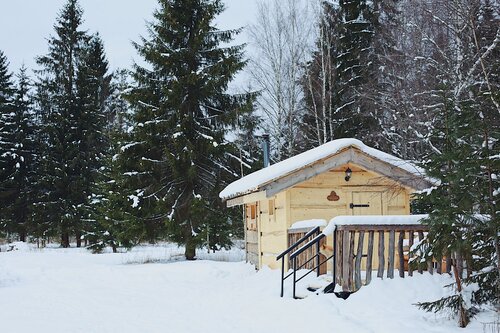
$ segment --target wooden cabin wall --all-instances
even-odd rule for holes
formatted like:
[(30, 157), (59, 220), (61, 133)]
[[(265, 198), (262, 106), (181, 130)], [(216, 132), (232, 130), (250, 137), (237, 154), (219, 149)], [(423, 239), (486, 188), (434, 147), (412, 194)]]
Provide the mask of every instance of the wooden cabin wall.
[[(290, 217), (287, 223), (287, 228), (297, 221), (313, 219), (324, 219), (328, 222), (331, 218), (341, 215), (406, 215), (410, 214), (409, 199), (409, 190), (400, 186), (392, 180), (388, 179), (370, 171), (361, 171), (359, 167), (352, 163), (340, 170), (325, 172), (286, 191), (290, 199)], [(353, 171), (351, 179), (346, 183), (345, 178), (345, 170), (349, 166)], [(362, 207), (350, 208), (350, 203), (363, 204), (370, 202), (370, 207)], [(327, 239), (327, 244), (333, 245), (333, 239), (330, 235)], [(374, 258), (374, 264), (378, 265), (378, 258)], [(369, 239), (364, 238), (365, 248)], [(387, 234), (384, 242), (389, 242)], [(339, 200), (334, 201), (327, 199), (337, 199)], [(331, 264), (327, 269), (331, 270)]]
[[(328, 221), (335, 216), (344, 215), (406, 215), (410, 213), (408, 190), (400, 186), (393, 181), (369, 171), (354, 171), (349, 183), (344, 180), (345, 175), (344, 171), (330, 171), (319, 175), (288, 190), (290, 198), (290, 218), (288, 222), (288, 228), (297, 221), (320, 218)], [(356, 203), (363, 203), (371, 199), (370, 207), (350, 209), (349, 204), (357, 200), (361, 201)], [(330, 201), (328, 197), (333, 200), (332, 191), (338, 196), (338, 201)], [(359, 169), (354, 165), (350, 164), (351, 169)]]
[(289, 208), (286, 192), (282, 192), (268, 200), (264, 200), (260, 201), (261, 211), (261, 217), (259, 227), (261, 259), (260, 266), (266, 265), (272, 268), (279, 268), (281, 264), (275, 260), (277, 256), (288, 247), (287, 222), (289, 214)]
[(259, 248), (258, 225), (258, 202), (253, 202), (255, 203), (245, 204), (245, 214), (246, 218), (245, 223), (245, 237), (246, 261), (256, 266), (256, 268), (259, 268), (259, 260), (260, 254)]
[[(406, 215), (410, 214), (409, 199), (409, 189), (402, 187), (393, 180), (384, 177), (374, 172), (364, 170), (358, 166), (352, 163), (336, 170), (326, 172), (299, 184), (270, 198), (264, 199), (260, 198), (254, 202), (246, 204), (246, 217), (247, 260), (259, 268), (266, 265), (272, 268), (279, 268), (280, 263), (276, 261), (276, 256), (288, 247), (288, 229), (294, 222), (312, 219), (324, 219), (328, 221), (335, 216), (344, 215)], [(366, 201), (370, 201), (370, 207), (355, 208), (351, 210), (349, 206), (352, 202), (362, 204)], [(353, 171), (351, 179), (346, 183), (345, 178), (345, 170), (349, 166)], [(253, 219), (251, 215), (251, 205), (256, 206), (256, 212)], [(327, 244), (333, 244), (333, 237), (328, 237)], [(374, 259), (373, 265), (378, 265), (377, 258)], [(388, 243), (388, 234), (385, 239)], [(365, 238), (364, 242), (369, 241)]]

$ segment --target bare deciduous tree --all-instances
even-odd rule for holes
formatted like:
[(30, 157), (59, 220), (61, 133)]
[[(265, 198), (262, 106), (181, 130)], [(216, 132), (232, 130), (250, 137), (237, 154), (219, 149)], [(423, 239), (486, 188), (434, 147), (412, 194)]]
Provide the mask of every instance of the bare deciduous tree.
[(278, 161), (294, 155), (299, 149), (300, 136), (299, 129), (301, 114), (302, 87), (299, 81), (303, 71), (301, 66), (308, 56), (309, 47), (311, 42), (314, 22), (311, 18), (310, 6), (307, 1), (297, 0), (273, 0), (265, 2), (261, 1), (258, 6), (258, 16), (255, 24), (248, 29), (255, 52), (251, 57), (250, 68), (252, 78), (257, 88), (261, 93), (258, 99), (258, 105), (265, 118), (267, 129), (271, 137), (273, 149), (273, 158)]

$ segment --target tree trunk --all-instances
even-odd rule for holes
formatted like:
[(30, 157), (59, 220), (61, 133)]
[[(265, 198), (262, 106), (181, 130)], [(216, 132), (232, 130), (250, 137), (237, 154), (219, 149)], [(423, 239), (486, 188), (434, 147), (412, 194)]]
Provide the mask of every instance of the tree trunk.
[(26, 242), (26, 232), (22, 231), (24, 232), (20, 232), (19, 236), (19, 240), (22, 242)]
[(76, 244), (77, 248), (80, 248), (82, 243), (81, 238), (81, 234), (82, 233), (78, 232), (76, 234)]
[[(467, 312), (463, 304), (463, 299), (462, 299), (460, 304), (459, 305), (458, 321), (459, 327), (464, 328), (468, 325), (469, 321), (469, 316), (468, 318)], [(455, 262), (452, 266), (454, 273), (458, 293), (462, 295), (462, 284), (461, 282), (462, 278), (459, 272), (459, 270), (457, 266), (455, 260)]]
[(196, 244), (194, 240), (190, 230), (186, 232), (185, 247), (185, 256), (187, 260), (196, 260)]
[(69, 235), (70, 234), (66, 231), (61, 234), (61, 246), (64, 248), (69, 248), (70, 246)]

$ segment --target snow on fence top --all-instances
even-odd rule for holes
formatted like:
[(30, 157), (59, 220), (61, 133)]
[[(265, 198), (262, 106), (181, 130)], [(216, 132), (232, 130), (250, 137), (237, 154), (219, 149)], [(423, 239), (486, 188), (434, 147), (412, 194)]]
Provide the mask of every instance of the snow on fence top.
[(327, 225), (327, 221), (323, 219), (312, 219), (310, 220), (306, 220), (300, 221), (293, 223), (289, 230), (299, 229), (308, 228), (314, 228), (318, 226), (323, 227)]
[(219, 195), (223, 200), (250, 193), (257, 190), (262, 186), (278, 178), (282, 177), (314, 163), (322, 159), (329, 157), (338, 153), (342, 150), (352, 146), (357, 148), (366, 154), (404, 170), (419, 177), (425, 176), (424, 171), (408, 161), (399, 158), (368, 146), (359, 140), (350, 138), (344, 138), (331, 141), (318, 147), (312, 149), (265, 168), (252, 173), (228, 185)]
[(426, 214), (422, 214), (420, 215), (393, 215), (379, 216), (375, 215), (365, 216), (361, 215), (357, 216), (338, 216), (331, 219), (329, 223), (322, 232), (325, 235), (331, 235), (336, 230), (336, 226), (345, 225), (416, 225), (421, 224), (421, 221), (429, 216)]

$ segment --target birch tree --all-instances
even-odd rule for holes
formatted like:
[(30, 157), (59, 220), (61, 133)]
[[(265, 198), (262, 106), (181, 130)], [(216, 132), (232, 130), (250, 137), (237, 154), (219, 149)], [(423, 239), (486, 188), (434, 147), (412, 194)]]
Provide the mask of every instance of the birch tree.
[(303, 110), (302, 100), (303, 93), (300, 81), (303, 74), (302, 65), (308, 57), (313, 31), (313, 21), (311, 17), (311, 9), (307, 1), (293, 0), (259, 1), (257, 22), (249, 28), (250, 39), (256, 51), (251, 57), (250, 68), (251, 75), (256, 88), (261, 91), (258, 100), (258, 107), (265, 117), (267, 124), (266, 129), (270, 134), (274, 160), (278, 161), (294, 155), (300, 150), (301, 135), (300, 130), (300, 123)]

